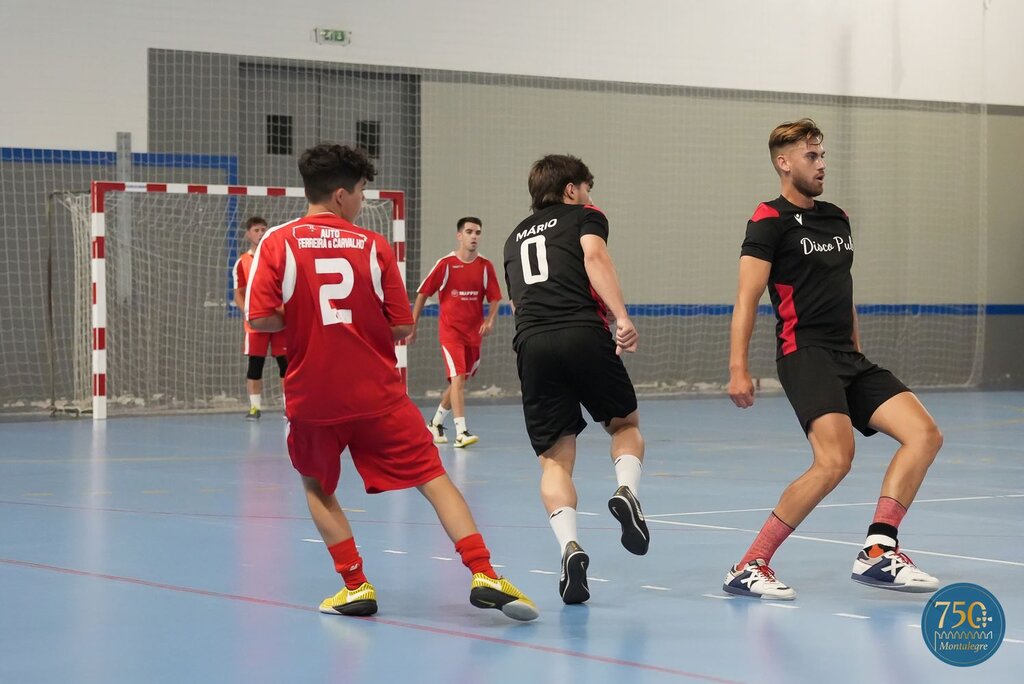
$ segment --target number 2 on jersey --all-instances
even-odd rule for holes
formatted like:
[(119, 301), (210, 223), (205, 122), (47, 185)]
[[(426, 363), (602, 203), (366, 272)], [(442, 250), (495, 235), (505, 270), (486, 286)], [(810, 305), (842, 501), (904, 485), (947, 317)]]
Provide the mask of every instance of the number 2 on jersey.
[(340, 283), (321, 284), (319, 291), (319, 301), (323, 324), (326, 326), (340, 323), (347, 324), (352, 324), (352, 310), (335, 308), (331, 306), (331, 300), (342, 300), (348, 297), (352, 292), (354, 283), (354, 271), (350, 262), (344, 258), (321, 258), (314, 261), (316, 274), (336, 274), (341, 275), (342, 279)]
[[(538, 235), (525, 240), (521, 244), (521, 259), (524, 281), (527, 285), (547, 281), (549, 274), (549, 269), (546, 254), (546, 241), (544, 235)], [(536, 244), (536, 250), (537, 272), (534, 273), (530, 257), (530, 247)]]

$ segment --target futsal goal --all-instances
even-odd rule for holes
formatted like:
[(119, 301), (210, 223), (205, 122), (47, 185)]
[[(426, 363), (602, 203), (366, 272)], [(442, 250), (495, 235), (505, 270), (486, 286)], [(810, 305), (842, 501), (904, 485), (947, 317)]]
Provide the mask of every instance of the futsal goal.
[[(75, 307), (90, 311), (88, 322), (80, 315), (72, 336), (76, 395), (71, 404), (101, 421), (110, 414), (241, 409), (245, 408), (245, 358), (242, 353), (242, 317), (234, 303), (231, 270), (239, 254), (249, 247), (241, 230), (247, 217), (260, 215), (271, 227), (305, 215), (307, 206), (302, 188), (143, 182), (94, 182), (91, 186), (89, 211), (72, 210), (74, 241), (88, 247), (74, 252), (89, 255), (89, 269), (80, 269), (74, 289)], [(405, 203), (402, 191), (365, 190), (366, 201), (356, 224), (383, 234), (391, 242), (404, 280), (405, 276)], [(280, 384), (267, 375), (264, 390), (266, 405), (280, 404)], [(404, 346), (397, 345), (398, 366), (404, 378), (407, 363)]]

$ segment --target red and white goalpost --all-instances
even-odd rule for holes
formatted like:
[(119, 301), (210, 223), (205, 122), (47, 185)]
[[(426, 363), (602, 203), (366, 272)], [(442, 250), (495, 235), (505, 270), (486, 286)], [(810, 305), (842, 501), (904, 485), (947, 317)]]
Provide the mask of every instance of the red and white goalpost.
[[(95, 181), (91, 185), (91, 323), (92, 411), (94, 421), (107, 419), (111, 369), (126, 376), (113, 378), (119, 386), (132, 376), (132, 389), (117, 399), (120, 405), (158, 410), (191, 410), (231, 406), (230, 401), (240, 395), (245, 383), (238, 351), (242, 328), (236, 316), (228, 321), (230, 262), (241, 239), (237, 225), (248, 215), (259, 214), (273, 226), (304, 215), (306, 208), (303, 188), (173, 183)], [(389, 237), (404, 282), (406, 277), (405, 200), (402, 190), (364, 190), (366, 202), (357, 223)], [(397, 365), (405, 380), (407, 376), (407, 356), (404, 342), (396, 345)], [(108, 365), (108, 331), (118, 339), (118, 362)], [(112, 302), (125, 329), (118, 330), (110, 314)], [(163, 376), (148, 383), (139, 383), (135, 375)], [(108, 274), (108, 260), (116, 255), (116, 273)], [(118, 290), (116, 296), (109, 295), (111, 282)], [(114, 205), (120, 206), (112, 219)]]

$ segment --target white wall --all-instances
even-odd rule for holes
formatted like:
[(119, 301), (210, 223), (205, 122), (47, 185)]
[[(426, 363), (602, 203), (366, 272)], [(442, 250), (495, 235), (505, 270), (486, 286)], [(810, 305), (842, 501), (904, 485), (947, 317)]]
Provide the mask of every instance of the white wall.
[[(1008, 0), (648, 0), (624, 1), (491, 0), (305, 0), (294, 4), (271, 0), (3, 0), (0, 4), (0, 81), (0, 146), (112, 149), (116, 130), (132, 131), (136, 150), (146, 150), (147, 49), (152, 47), (357, 63), (744, 89), (1024, 105), (1024, 51), (1017, 46), (1024, 21), (1024, 1)], [(320, 46), (311, 42), (311, 30), (316, 26), (349, 29), (355, 38), (348, 47)]]

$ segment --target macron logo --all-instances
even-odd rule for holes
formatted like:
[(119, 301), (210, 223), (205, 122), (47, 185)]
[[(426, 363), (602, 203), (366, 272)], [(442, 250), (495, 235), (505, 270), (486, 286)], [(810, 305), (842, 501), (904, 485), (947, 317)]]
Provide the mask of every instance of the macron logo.
[(802, 214), (798, 213), (794, 215), (794, 217), (799, 224), (802, 225)]

